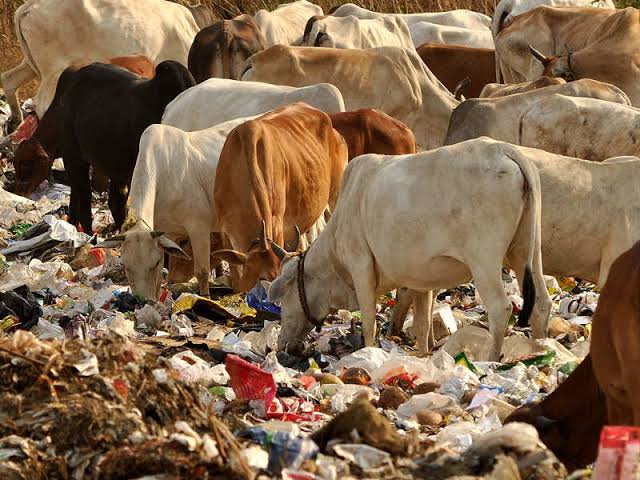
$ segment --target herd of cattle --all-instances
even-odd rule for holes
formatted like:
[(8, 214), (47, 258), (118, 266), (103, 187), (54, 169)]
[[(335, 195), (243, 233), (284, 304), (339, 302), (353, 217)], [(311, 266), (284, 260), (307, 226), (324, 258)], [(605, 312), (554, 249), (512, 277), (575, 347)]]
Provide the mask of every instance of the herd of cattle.
[[(566, 433), (594, 431), (605, 422), (640, 424), (639, 384), (626, 362), (637, 359), (638, 252), (627, 253), (627, 262), (615, 261), (640, 238), (640, 195), (634, 175), (640, 174), (640, 127), (639, 12), (635, 8), (616, 10), (610, 0), (501, 0), (493, 18), (466, 10), (436, 13), (382, 14), (346, 3), (325, 15), (321, 8), (304, 0), (228, 20), (215, 20), (205, 7), (186, 7), (163, 0), (28, 0), (15, 13), (16, 32), (25, 59), (0, 77), (12, 110), (11, 130), (22, 121), (15, 90), (26, 80), (41, 79), (35, 102), (38, 123), (34, 134), (20, 144), (15, 153), (16, 193), (29, 196), (49, 175), (54, 158), (62, 157), (71, 182), (70, 221), (91, 231), (91, 190), (108, 188), (110, 209), (120, 233), (102, 244), (122, 247), (122, 260), (133, 292), (156, 299), (160, 292), (164, 254), (169, 253), (169, 281), (182, 281), (196, 275), (201, 293), (207, 295), (210, 272), (223, 261), (230, 263), (235, 290), (247, 291), (260, 279), (273, 280), (268, 297), (282, 304), (282, 331), (277, 346), (294, 354), (303, 351), (305, 336), (335, 308), (361, 309), (365, 345), (375, 344), (377, 294), (402, 287), (405, 309), (414, 304), (418, 347), (423, 351), (430, 349), (433, 291), (474, 280), (487, 308), (492, 339), (491, 359), (498, 359), (512, 306), (501, 283), (503, 263), (514, 269), (524, 294), (520, 323), (530, 323), (534, 337), (546, 337), (551, 304), (542, 274), (577, 277), (600, 284), (619, 282), (604, 291), (594, 330), (592, 353), (571, 379), (540, 405), (516, 414), (533, 422), (551, 416), (556, 420), (540, 428), (544, 438), (570, 466), (593, 458), (591, 449), (567, 453)], [(562, 407), (577, 388), (592, 393), (596, 415)]]

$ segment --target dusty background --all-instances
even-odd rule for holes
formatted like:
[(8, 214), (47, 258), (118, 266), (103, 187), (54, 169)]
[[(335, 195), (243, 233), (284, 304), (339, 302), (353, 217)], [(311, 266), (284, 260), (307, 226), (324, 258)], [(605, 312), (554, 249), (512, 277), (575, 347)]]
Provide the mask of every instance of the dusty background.
[[(368, 0), (370, 1), (352, 0), (356, 4), (375, 11), (408, 13), (426, 11), (446, 11), (461, 8), (469, 9), (492, 15), (495, 7), (495, 0)], [(13, 20), (14, 12), (26, 0), (0, 0), (0, 72), (6, 71), (19, 63), (23, 57), (16, 42)], [(219, 1), (203, 0), (219, 18), (230, 18), (241, 13), (254, 13), (258, 10), (263, 8), (271, 10), (279, 3), (285, 3), (291, 0), (223, 0)], [(32, 81), (23, 86), (18, 92), (21, 99), (25, 99), (34, 94), (37, 87), (37, 81)], [(338, 4), (346, 3), (350, 0), (313, 0), (326, 11)], [(175, 0), (179, 3), (190, 3), (183, 0)]]

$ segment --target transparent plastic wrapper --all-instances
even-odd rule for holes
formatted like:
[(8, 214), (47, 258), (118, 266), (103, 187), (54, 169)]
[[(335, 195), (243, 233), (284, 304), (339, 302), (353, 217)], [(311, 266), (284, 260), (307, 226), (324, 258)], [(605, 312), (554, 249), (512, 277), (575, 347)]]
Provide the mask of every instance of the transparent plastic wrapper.
[(243, 357), (248, 358), (253, 361), (259, 362), (262, 361), (262, 357), (258, 356), (252, 351), (250, 343), (245, 341), (238, 336), (235, 332), (231, 332), (223, 338), (222, 344), (223, 342), (222, 350), (229, 353), (233, 353)]
[(512, 369), (501, 371), (491, 371), (483, 379), (483, 384), (490, 386), (497, 386), (502, 388), (505, 396), (514, 404), (521, 404), (526, 402), (531, 397), (537, 394), (541, 388), (538, 382), (540, 378), (540, 373), (536, 366), (525, 367), (522, 363), (518, 363)]
[(440, 394), (440, 393), (431, 392), (424, 394), (414, 395), (409, 401), (402, 404), (398, 407), (397, 411), (400, 416), (406, 418), (415, 419), (418, 412), (424, 410), (431, 410), (445, 415), (453, 411), (461, 411), (460, 407), (454, 399), (449, 396)]
[(58, 325), (54, 324), (46, 319), (40, 318), (36, 326), (32, 331), (40, 340), (57, 339), (65, 339), (65, 334), (63, 329)]
[(169, 359), (169, 363), (173, 369), (177, 371), (181, 378), (188, 383), (199, 383), (206, 386), (214, 384), (221, 385), (225, 385), (229, 382), (230, 378), (223, 364), (213, 366), (190, 351), (187, 350), (176, 354)]
[(208, 333), (206, 338), (207, 340), (216, 341), (222, 342), (225, 336), (229, 332), (227, 331), (229, 330), (219, 326), (214, 326)]
[(389, 354), (382, 349), (377, 347), (366, 347), (352, 353), (352, 354), (343, 357), (333, 365), (334, 370), (339, 371), (343, 368), (363, 368), (370, 374), (385, 363), (389, 358)]
[(492, 338), (490, 334), (486, 329), (474, 326), (467, 326), (458, 330), (447, 339), (442, 348), (450, 355), (454, 357), (461, 352), (465, 352), (471, 361), (480, 361), (488, 359), (492, 343)]
[(574, 362), (578, 360), (578, 359), (574, 354), (553, 338), (545, 338), (545, 339), (536, 340), (540, 345), (548, 351), (555, 351), (555, 359), (553, 365), (556, 367), (563, 365), (569, 362)]
[(544, 346), (539, 343), (534, 339), (529, 338), (522, 335), (512, 335), (504, 339), (502, 350), (502, 363), (511, 363), (528, 356), (539, 354), (544, 354), (546, 350)]
[(290, 386), (293, 384), (293, 377), (297, 376), (298, 372), (287, 368), (281, 365), (278, 361), (276, 352), (273, 351), (266, 355), (265, 360), (261, 365), (261, 368), (265, 371), (271, 373), (276, 383), (281, 383)]
[(434, 364), (430, 358), (422, 358), (399, 354), (394, 353), (381, 365), (370, 373), (373, 380), (378, 383), (383, 384), (390, 378), (405, 373), (411, 376), (415, 376), (414, 382), (418, 384), (426, 382), (435, 382), (439, 380), (442, 373)]
[(575, 344), (571, 349), (571, 353), (580, 359), (584, 359), (588, 354), (590, 350), (590, 340), (583, 340), (585, 341), (580, 341)]
[(135, 334), (134, 326), (134, 322), (130, 320), (127, 320), (121, 312), (116, 311), (114, 315), (104, 318), (97, 326), (97, 330), (110, 330), (122, 335), (130, 336)]
[(347, 384), (327, 384), (323, 385), (317, 384), (313, 388), (312, 393), (318, 392), (326, 398), (330, 398), (332, 410), (339, 413), (346, 411), (348, 408), (358, 395), (364, 394), (373, 396), (373, 390), (367, 386)]
[(384, 464), (391, 464), (391, 454), (365, 444), (338, 444), (333, 446), (333, 451), (339, 456), (357, 465), (363, 470), (366, 470), (379, 467)]
[(481, 387), (480, 389), (473, 398), (467, 409), (476, 416), (484, 417), (493, 414), (497, 415), (502, 423), (515, 409), (515, 407), (504, 401), (499, 398), (495, 390)]
[(29, 239), (17, 241), (13, 243), (8, 247), (0, 251), (4, 255), (8, 255), (23, 252), (28, 252), (33, 250), (39, 246), (43, 245), (51, 240), (62, 242), (71, 242), (72, 247), (77, 248), (86, 243), (92, 238), (88, 235), (78, 231), (74, 226), (63, 220), (58, 219), (52, 215), (44, 215), (43, 222), (49, 225), (49, 230), (46, 232)]
[(158, 311), (152, 306), (147, 304), (141, 309), (136, 310), (134, 314), (136, 319), (136, 329), (144, 325), (148, 328), (157, 329), (159, 328), (162, 321), (162, 317)]
[(194, 334), (194, 332), (191, 321), (186, 315), (182, 314), (172, 314), (169, 322), (168, 329), (169, 333), (176, 336), (188, 337), (192, 337)]
[(440, 430), (436, 436), (436, 442), (439, 444), (447, 443), (449, 447), (458, 453), (462, 453), (472, 446), (473, 442), (483, 434), (499, 429), (502, 425), (496, 414), (484, 418), (475, 423), (464, 421), (451, 424)]
[(273, 351), (277, 349), (277, 341), (281, 328), (279, 322), (273, 322), (265, 321), (265, 325), (260, 332), (250, 332), (246, 334), (243, 340), (251, 345), (251, 350), (258, 355), (265, 356), (268, 351)]

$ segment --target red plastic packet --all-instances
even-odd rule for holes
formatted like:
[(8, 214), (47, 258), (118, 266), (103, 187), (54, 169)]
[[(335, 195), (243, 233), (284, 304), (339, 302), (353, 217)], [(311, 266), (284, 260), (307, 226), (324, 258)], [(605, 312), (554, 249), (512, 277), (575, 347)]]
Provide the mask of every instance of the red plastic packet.
[(636, 478), (635, 473), (638, 469), (638, 464), (640, 449), (640, 427), (622, 426), (604, 426), (600, 435), (600, 440), (598, 453), (592, 477), (593, 480), (631, 480)]
[(16, 131), (11, 135), (11, 139), (14, 144), (17, 144), (32, 137), (37, 127), (39, 122), (38, 117), (34, 114), (30, 114), (25, 117), (23, 122), (19, 125)]
[(96, 260), (98, 262), (98, 266), (103, 264), (105, 259), (104, 250), (103, 248), (92, 248), (89, 252), (89, 254), (93, 256)]
[(268, 411), (276, 395), (277, 389), (275, 382), (271, 373), (265, 371), (256, 365), (243, 359), (236, 355), (228, 354), (225, 361), (225, 366), (227, 371), (230, 376), (232, 388), (238, 399), (245, 400), (264, 400), (265, 407), (265, 411)]

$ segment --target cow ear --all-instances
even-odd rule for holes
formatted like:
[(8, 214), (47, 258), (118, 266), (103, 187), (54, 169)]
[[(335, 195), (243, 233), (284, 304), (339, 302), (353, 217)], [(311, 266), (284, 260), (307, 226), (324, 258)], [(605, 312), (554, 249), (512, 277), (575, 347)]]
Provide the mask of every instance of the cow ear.
[(236, 250), (226, 249), (221, 249), (223, 250), (218, 250), (211, 253), (211, 256), (226, 261), (230, 264), (239, 265), (244, 265), (248, 256), (244, 253)]
[(297, 267), (297, 263), (299, 260), (299, 256), (292, 256), (283, 266), (278, 277), (270, 285), (268, 293), (268, 301), (275, 302), (281, 300), (287, 290), (296, 277)]
[(173, 256), (183, 258), (187, 260), (191, 260), (191, 257), (181, 248), (174, 242), (163, 235), (162, 235), (158, 237), (157, 236), (158, 244), (164, 251), (166, 253)]

